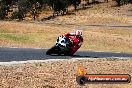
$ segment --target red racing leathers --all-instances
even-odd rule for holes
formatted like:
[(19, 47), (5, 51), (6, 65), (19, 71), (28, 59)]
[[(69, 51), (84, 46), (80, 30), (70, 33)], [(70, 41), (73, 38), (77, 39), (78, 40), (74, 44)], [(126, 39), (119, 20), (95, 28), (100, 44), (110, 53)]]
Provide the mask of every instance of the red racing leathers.
[(72, 44), (72, 46), (70, 46), (72, 56), (79, 48), (80, 48), (83, 42), (83, 37), (81, 36), (82, 37), (77, 37), (75, 33), (69, 33), (62, 35), (66, 37), (66, 38), (71, 40)]

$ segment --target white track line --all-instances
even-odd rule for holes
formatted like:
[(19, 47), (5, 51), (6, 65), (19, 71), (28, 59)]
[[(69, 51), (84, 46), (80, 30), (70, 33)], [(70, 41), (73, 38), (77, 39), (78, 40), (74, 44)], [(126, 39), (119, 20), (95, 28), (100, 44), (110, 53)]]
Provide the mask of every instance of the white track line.
[(91, 60), (104, 59), (132, 59), (132, 58), (128, 57), (123, 58), (125, 57), (119, 57), (121, 58), (117, 57), (110, 58), (112, 57), (108, 58), (79, 58), (65, 59), (54, 59), (40, 60), (32, 60), (22, 61), (18, 61), (4, 62), (0, 62), (0, 65), (6, 65), (4, 66), (13, 65), (20, 64), (33, 63), (40, 63), (45, 62), (46, 63), (51, 62), (64, 61), (68, 61), (73, 62), (79, 60)]

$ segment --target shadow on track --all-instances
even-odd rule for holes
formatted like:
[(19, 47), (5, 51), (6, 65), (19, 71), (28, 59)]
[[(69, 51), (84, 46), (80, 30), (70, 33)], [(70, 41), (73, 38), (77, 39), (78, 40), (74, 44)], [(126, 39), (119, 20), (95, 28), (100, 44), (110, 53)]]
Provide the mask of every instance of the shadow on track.
[(35, 60), (39, 60), (54, 59), (68, 59), (72, 58), (68, 56), (62, 56), (64, 57), (60, 56), (50, 56), (46, 55), (46, 51), (48, 50), (44, 49), (38, 49), (24, 48), (0, 48), (0, 62), (5, 62), (16, 61), (20, 61)]
[(113, 57), (122, 58), (132, 58), (132, 54), (123, 53), (119, 53), (107, 52), (100, 52), (86, 51), (80, 51), (76, 52), (76, 54), (72, 57), (84, 58), (88, 58), (86, 57), (93, 58), (115, 58)]

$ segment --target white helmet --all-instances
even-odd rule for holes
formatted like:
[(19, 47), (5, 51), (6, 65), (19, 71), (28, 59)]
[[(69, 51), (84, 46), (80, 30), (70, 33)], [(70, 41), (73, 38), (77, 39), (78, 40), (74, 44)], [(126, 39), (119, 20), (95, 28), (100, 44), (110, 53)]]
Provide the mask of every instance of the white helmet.
[(81, 37), (82, 37), (82, 32), (79, 30), (78, 29), (75, 33), (76, 36)]

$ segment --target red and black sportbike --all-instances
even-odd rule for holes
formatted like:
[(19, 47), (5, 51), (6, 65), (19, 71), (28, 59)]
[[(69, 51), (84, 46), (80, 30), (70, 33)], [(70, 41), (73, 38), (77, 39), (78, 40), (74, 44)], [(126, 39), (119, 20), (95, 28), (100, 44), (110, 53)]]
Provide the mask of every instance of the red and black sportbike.
[(46, 52), (47, 55), (62, 55), (71, 56), (72, 55), (81, 47), (83, 40), (82, 36), (78, 36), (74, 35), (75, 36), (69, 37), (67, 39), (67, 37), (63, 35), (59, 37), (58, 38), (55, 45)]

